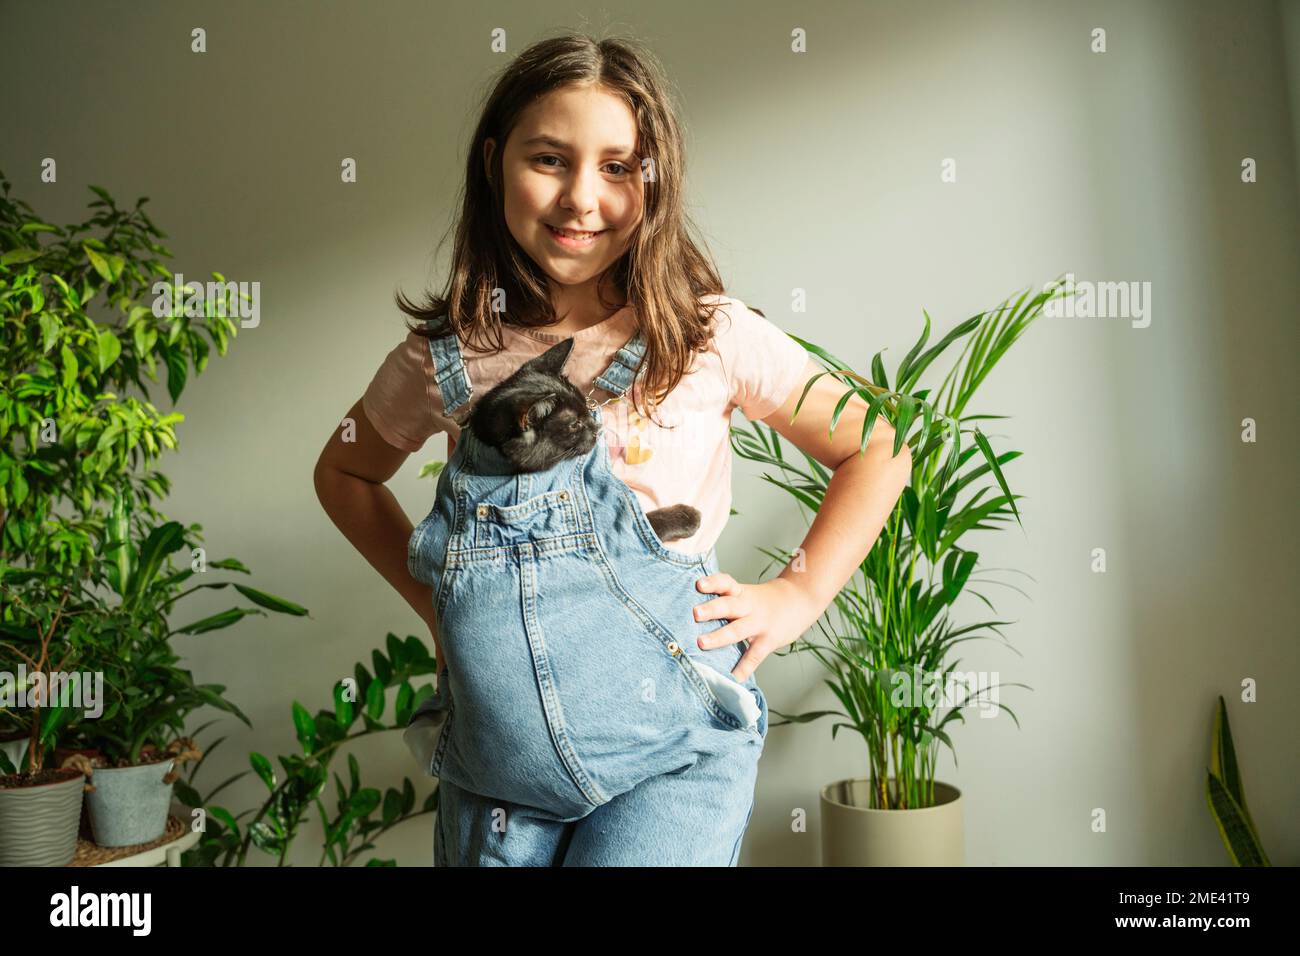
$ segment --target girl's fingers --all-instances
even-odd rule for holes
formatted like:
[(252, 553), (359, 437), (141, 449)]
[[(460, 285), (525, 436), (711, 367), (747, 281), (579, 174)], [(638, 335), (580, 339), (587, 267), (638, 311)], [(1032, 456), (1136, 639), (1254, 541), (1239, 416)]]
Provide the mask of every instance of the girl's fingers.
[(698, 638), (697, 645), (701, 650), (707, 650), (748, 639), (749, 635), (743, 619), (732, 620), (732, 621), (720, 628)]
[(694, 607), (693, 612), (694, 620), (698, 622), (719, 619), (736, 619), (741, 618), (751, 613), (749, 598), (742, 599), (732, 595), (726, 595), (705, 602)]
[(737, 663), (736, 667), (732, 672), (733, 679), (740, 683), (746, 682), (767, 655), (766, 651), (759, 648), (752, 642)]
[(696, 584), (698, 589), (706, 593), (712, 593), (734, 595), (740, 595), (744, 590), (744, 585), (734, 579), (731, 575), (724, 573), (720, 573), (697, 579)]

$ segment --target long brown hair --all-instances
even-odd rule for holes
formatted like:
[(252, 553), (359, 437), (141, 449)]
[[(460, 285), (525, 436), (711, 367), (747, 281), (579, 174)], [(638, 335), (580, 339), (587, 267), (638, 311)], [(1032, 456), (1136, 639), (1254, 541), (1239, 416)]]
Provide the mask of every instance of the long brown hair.
[[(496, 353), (504, 348), (500, 323), (523, 327), (544, 327), (558, 322), (549, 295), (546, 275), (513, 240), (504, 217), (502, 183), (503, 148), (522, 111), (539, 97), (564, 86), (593, 84), (625, 100), (637, 123), (639, 156), (652, 158), (653, 177), (644, 180), (643, 218), (625, 253), (603, 275), (596, 288), (613, 281), (633, 310), (647, 346), (641, 369), (642, 387), (652, 405), (661, 402), (686, 373), (692, 354), (708, 347), (716, 305), (703, 303), (701, 298), (725, 293), (714, 261), (687, 235), (690, 222), (683, 208), (685, 156), (681, 129), (663, 69), (649, 51), (626, 39), (597, 40), (577, 32), (535, 42), (505, 67), (486, 102), (468, 150), (462, 208), (457, 222), (450, 274), (443, 295), (428, 292), (423, 308), (397, 292), (397, 306), (419, 323), (407, 329), (426, 338), (454, 334), (477, 351)], [(495, 138), (490, 181), (484, 167), (484, 143)], [(493, 310), (493, 291), (502, 288), (511, 310)]]

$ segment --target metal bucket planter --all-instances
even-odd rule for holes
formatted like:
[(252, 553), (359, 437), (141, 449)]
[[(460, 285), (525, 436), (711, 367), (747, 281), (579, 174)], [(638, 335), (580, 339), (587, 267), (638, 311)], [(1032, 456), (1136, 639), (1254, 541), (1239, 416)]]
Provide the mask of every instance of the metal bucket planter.
[(76, 854), (78, 829), (86, 779), (81, 771), (71, 768), (52, 771), (56, 778), (51, 782), (25, 787), (0, 787), (0, 867), (15, 866), (67, 866)]
[(95, 767), (91, 780), (95, 788), (86, 795), (94, 841), (98, 846), (113, 847), (148, 843), (164, 835), (172, 796), (173, 784), (162, 780), (175, 766), (174, 758), (162, 761), (121, 768)]
[(822, 866), (961, 866), (965, 865), (963, 811), (960, 791), (953, 786), (936, 781), (934, 785), (935, 806), (901, 810), (872, 809), (870, 805), (870, 780), (855, 778), (835, 782), (822, 788), (821, 797)]

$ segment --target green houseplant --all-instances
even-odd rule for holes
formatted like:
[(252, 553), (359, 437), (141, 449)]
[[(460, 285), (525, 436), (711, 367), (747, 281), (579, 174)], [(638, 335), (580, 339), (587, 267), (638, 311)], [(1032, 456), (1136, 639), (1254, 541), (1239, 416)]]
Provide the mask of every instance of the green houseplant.
[(1206, 798), (1212, 817), (1235, 866), (1271, 866), (1246, 803), (1243, 784), (1238, 766), (1224, 698), (1219, 695), (1211, 743), (1211, 761), (1206, 778)]
[[(165, 449), (175, 448), (180, 413), (161, 413), (149, 396), (162, 368), (173, 405), (191, 375), (203, 372), (213, 345), (223, 355), (236, 332), (231, 288), (218, 273), (220, 297), (197, 311), (158, 256), (171, 256), (139, 199), (133, 209), (122, 209), (98, 186), (90, 219), (69, 227), (52, 226), (11, 195), (11, 184), (0, 173), (0, 363), (5, 371), (0, 384), (0, 672), (74, 664), (108, 678), (102, 714), (60, 700), (29, 708), (0, 704), (0, 730), (25, 743), (16, 753), (0, 752), (0, 862), (65, 864), (74, 851), (83, 772), (103, 767), (91, 793), (121, 770), (152, 764), (169, 773), (177, 760), (196, 755), (183, 730), (186, 714), (205, 704), (236, 712), (217, 685), (197, 685), (166, 642), (173, 633), (214, 631), (259, 610), (235, 608), (172, 632), (164, 616), (182, 594), (230, 582), (201, 583), (181, 591), (189, 578), (212, 567), (248, 572), (237, 560), (203, 561), (198, 524), (185, 528), (153, 507), (171, 488), (166, 476), (151, 467)], [(306, 610), (261, 591), (236, 585), (259, 608), (298, 615)], [(57, 847), (48, 861), (22, 858), (22, 844)], [(48, 754), (61, 746), (76, 768), (47, 767)], [(162, 773), (149, 790), (166, 823)], [(37, 800), (58, 800), (57, 824), (45, 817)], [(175, 569), (170, 555), (188, 546), (191, 567)], [(34, 841), (31, 834), (58, 825), (61, 838)], [(106, 827), (117, 812), (106, 807)]]
[[(959, 791), (934, 779), (940, 743), (955, 751), (947, 727), (968, 705), (1012, 710), (987, 694), (1003, 684), (959, 674), (949, 654), (960, 642), (1001, 635), (999, 619), (960, 624), (952, 618), (953, 604), (968, 589), (992, 610), (990, 599), (972, 587), (981, 555), (964, 544), (971, 532), (995, 529), (1020, 516), (1002, 467), (1022, 453), (996, 450), (976, 422), (1004, 417), (966, 412), (978, 386), (1052, 299), (1064, 293), (1056, 282), (1038, 294), (1027, 291), (961, 323), (927, 349), (932, 322), (927, 312), (922, 333), (890, 378), (879, 352), (873, 359), (868, 379), (817, 345), (794, 337), (826, 368), (806, 384), (803, 397), (816, 379), (828, 374), (847, 386), (830, 423), (832, 432), (854, 394), (869, 405), (860, 440), (864, 450), (876, 421), (882, 418), (895, 427), (895, 454), (905, 440), (913, 451), (912, 477), (870, 553), (817, 625), (822, 639), (801, 639), (782, 653), (812, 653), (831, 675), (826, 682), (844, 709), (779, 715), (781, 723), (802, 723), (833, 716), (832, 737), (843, 727), (858, 733), (867, 747), (869, 777), (835, 783), (822, 790), (824, 861), (889, 865), (960, 863), (962, 852)], [(806, 453), (802, 464), (786, 457), (778, 433), (759, 422), (731, 430), (733, 448), (739, 456), (779, 470), (762, 478), (790, 493), (804, 510), (817, 511), (831, 476), (827, 469)], [(965, 345), (936, 390), (919, 387), (924, 374), (956, 343)], [(788, 564), (796, 554), (763, 548), (773, 560)], [(927, 810), (925, 815), (894, 814), (888, 821), (878, 811)]]
[[(402, 640), (389, 633), (383, 650), (372, 650), (373, 673), (358, 661), (349, 685), (341, 681), (333, 689), (333, 707), (312, 713), (294, 700), (291, 714), (302, 753), (278, 757), (282, 776), (264, 755), (251, 752), (248, 763), (268, 790), (262, 805), (235, 814), (212, 801), (220, 791), (251, 771), (246, 770), (228, 778), (202, 796), (193, 783), (204, 762), (225, 738), (216, 740), (190, 769), (188, 780), (177, 782), (177, 797), (203, 819), (201, 840), (181, 857), (186, 866), (241, 866), (252, 848), (276, 859), (276, 866), (285, 865), (291, 846), (311, 808), (316, 808), (325, 835), (319, 865), (349, 866), (373, 848), (377, 836), (415, 817), (438, 810), (437, 788), (416, 808), (415, 789), (409, 778), (404, 778), (401, 789), (389, 787), (384, 792), (362, 785), (360, 766), (354, 754), (347, 753), (348, 782), (334, 772), (335, 811), (327, 810), (325, 793), (331, 762), (351, 743), (382, 733), (403, 730), (415, 708), (435, 690), (428, 682), (417, 690), (412, 682), (419, 675), (436, 673), (436, 661), (415, 635)], [(395, 688), (392, 723), (384, 723), (389, 688)], [(366, 866), (395, 865), (394, 861), (370, 858)]]

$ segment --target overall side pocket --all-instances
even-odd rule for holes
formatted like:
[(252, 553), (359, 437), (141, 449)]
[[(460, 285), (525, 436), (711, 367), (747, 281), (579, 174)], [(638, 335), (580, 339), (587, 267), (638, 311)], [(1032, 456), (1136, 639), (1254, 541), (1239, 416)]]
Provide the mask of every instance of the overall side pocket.
[(763, 708), (753, 690), (704, 662), (698, 661), (692, 655), (682, 651), (683, 666), (691, 668), (704, 685), (702, 691), (698, 684), (692, 683), (697, 692), (705, 695), (704, 702), (711, 715), (717, 718), (718, 707), (725, 713), (727, 721), (720, 721), (728, 729), (740, 730), (755, 736), (762, 737)]
[(442, 753), (441, 739), (450, 721), (452, 707), (447, 668), (440, 667), (434, 694), (424, 700), (412, 714), (403, 735), (403, 741), (426, 775), (436, 776), (435, 758)]

